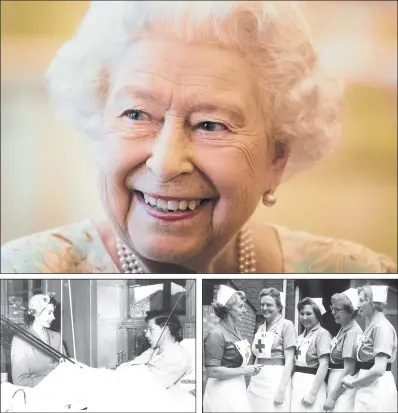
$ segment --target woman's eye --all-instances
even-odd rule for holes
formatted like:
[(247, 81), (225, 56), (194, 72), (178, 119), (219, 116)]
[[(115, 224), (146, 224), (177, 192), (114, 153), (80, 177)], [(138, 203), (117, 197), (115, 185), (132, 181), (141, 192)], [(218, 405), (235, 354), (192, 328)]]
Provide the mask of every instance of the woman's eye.
[(227, 126), (221, 123), (217, 122), (206, 121), (198, 124), (197, 127), (205, 131), (210, 132), (221, 132), (227, 130), (228, 130)]
[(149, 120), (150, 116), (146, 113), (140, 110), (134, 110), (125, 110), (127, 111), (123, 112), (122, 117), (126, 117), (130, 119), (130, 120), (137, 121)]

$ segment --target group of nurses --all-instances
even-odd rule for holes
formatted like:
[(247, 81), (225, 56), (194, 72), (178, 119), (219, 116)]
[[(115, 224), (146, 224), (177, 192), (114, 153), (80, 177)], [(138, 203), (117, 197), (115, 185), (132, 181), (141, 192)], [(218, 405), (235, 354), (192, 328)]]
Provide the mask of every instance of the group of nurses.
[[(336, 321), (341, 327), (336, 337), (332, 338), (329, 332), (320, 325), (321, 317), (326, 311), (322, 304), (322, 298), (304, 298), (298, 304), (299, 320), (305, 330), (297, 337), (293, 323), (283, 318), (280, 312), (285, 304), (285, 295), (274, 288), (264, 289), (260, 293), (261, 310), (266, 322), (258, 329), (250, 349), (255, 357), (254, 371), (238, 373), (252, 376), (245, 395), (240, 385), (239, 400), (245, 400), (238, 411), (267, 412), (277, 411), (284, 412), (397, 412), (397, 390), (391, 371), (391, 363), (396, 359), (397, 345), (397, 335), (393, 326), (385, 317), (383, 311), (387, 301), (388, 286), (365, 286), (358, 289), (351, 288), (340, 294), (332, 295), (331, 311)], [(222, 393), (213, 392), (211, 396), (236, 400), (237, 394), (232, 387), (228, 391), (225, 387)], [(367, 326), (364, 333), (356, 321), (358, 311), (365, 318)], [(227, 406), (218, 406), (218, 410), (210, 409), (207, 404), (207, 411), (229, 412)], [(205, 340), (205, 353), (211, 353), (211, 349), (206, 349), (211, 342)], [(241, 367), (242, 359), (238, 359), (236, 367)], [(223, 353), (228, 352), (224, 344)], [(228, 380), (223, 384), (228, 388)]]

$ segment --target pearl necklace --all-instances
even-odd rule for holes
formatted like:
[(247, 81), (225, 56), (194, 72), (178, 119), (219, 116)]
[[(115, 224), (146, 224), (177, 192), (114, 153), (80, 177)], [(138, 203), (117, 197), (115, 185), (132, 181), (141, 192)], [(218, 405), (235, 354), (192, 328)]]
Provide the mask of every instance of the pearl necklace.
[[(239, 274), (256, 273), (256, 264), (254, 248), (250, 231), (246, 229), (240, 232), (238, 238), (238, 248)], [(145, 272), (142, 265), (137, 257), (129, 247), (128, 247), (119, 240), (117, 240), (116, 243), (117, 252), (123, 273), (140, 274), (144, 274)]]

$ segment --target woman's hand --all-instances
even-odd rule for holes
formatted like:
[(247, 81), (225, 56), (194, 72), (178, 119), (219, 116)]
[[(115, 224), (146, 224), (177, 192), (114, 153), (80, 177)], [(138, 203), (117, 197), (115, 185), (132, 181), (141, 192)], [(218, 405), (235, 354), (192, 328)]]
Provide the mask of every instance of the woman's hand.
[(323, 408), (324, 411), (329, 412), (327, 411), (332, 411), (335, 405), (336, 401), (336, 400), (330, 397), (328, 397), (325, 402)]
[(278, 389), (276, 393), (275, 394), (274, 399), (274, 403), (275, 405), (279, 405), (283, 403), (285, 398), (285, 390), (283, 389)]
[(302, 400), (302, 404), (308, 407), (308, 406), (312, 406), (314, 404), (316, 397), (316, 395), (312, 393), (308, 393), (308, 394), (304, 396)]
[(342, 384), (345, 389), (351, 389), (355, 387), (354, 380), (355, 380), (353, 376), (347, 375), (342, 379)]
[(255, 365), (247, 365), (243, 367), (243, 369), (244, 375), (253, 376), (259, 373), (261, 366)]

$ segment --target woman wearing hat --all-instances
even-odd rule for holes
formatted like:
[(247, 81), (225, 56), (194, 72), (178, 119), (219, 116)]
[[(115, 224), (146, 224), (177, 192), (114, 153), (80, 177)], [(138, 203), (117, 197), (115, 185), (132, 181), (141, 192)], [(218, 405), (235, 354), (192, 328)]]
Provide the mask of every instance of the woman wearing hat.
[(246, 312), (244, 292), (235, 290), (225, 285), (221, 285), (218, 291), (216, 300), (213, 304), (215, 314), (220, 318), (220, 322), (208, 333), (204, 340), (204, 351), (205, 359), (204, 363), (208, 379), (203, 401), (203, 412), (251, 412), (246, 390), (245, 375), (252, 376), (259, 371), (259, 366), (248, 365), (251, 356), (250, 343), (242, 337), (236, 326)]
[(346, 375), (341, 382), (347, 389), (356, 388), (354, 407), (354, 412), (397, 412), (397, 390), (391, 370), (391, 364), (395, 361), (397, 350), (397, 335), (393, 326), (386, 318), (383, 311), (387, 303), (388, 286), (372, 286), (366, 285), (358, 289), (359, 297), (359, 311), (368, 322), (363, 334), (358, 337), (356, 350), (357, 364), (359, 371), (357, 376)]
[(355, 389), (345, 389), (340, 381), (347, 375), (354, 376), (356, 372), (356, 345), (357, 337), (362, 334), (362, 330), (356, 320), (357, 311), (359, 302), (357, 290), (353, 288), (352, 287), (340, 294), (334, 294), (331, 298), (331, 310), (336, 323), (342, 325), (336, 337), (334, 337), (331, 343), (331, 348), (329, 370), (329, 374), (327, 386), (327, 399), (324, 405), (324, 410), (336, 412), (353, 412), (354, 407)]
[[(12, 378), (15, 385), (31, 387), (35, 386), (54, 369), (58, 365), (58, 361), (49, 356), (42, 350), (37, 347), (32, 345), (17, 335), (12, 339), (11, 358)], [(53, 292), (46, 294), (37, 294), (31, 297), (29, 301), (26, 320), (27, 326), (30, 332), (49, 345), (60, 352), (66, 354), (61, 338), (60, 334), (50, 329), (51, 323), (55, 320), (54, 311), (56, 306)]]
[(250, 404), (253, 412), (268, 412), (277, 411), (286, 412), (290, 410), (291, 376), (294, 363), (294, 356), (297, 338), (294, 324), (290, 321), (283, 318), (281, 314), (282, 309), (285, 305), (285, 294), (272, 287), (261, 290), (259, 295), (261, 306), (261, 311), (265, 319), (265, 323), (260, 327), (255, 336), (252, 346), (252, 351), (256, 358), (255, 365), (261, 365), (260, 373), (251, 379), (248, 389), (248, 395)]
[(330, 349), (331, 345), (331, 334), (320, 325), (321, 316), (326, 312), (321, 298), (312, 298), (306, 297), (299, 302), (297, 306), (299, 313), (299, 319), (304, 328), (304, 332), (298, 338), (295, 359), (295, 370), (292, 379), (291, 412), (319, 412), (323, 410), (324, 403), (326, 399), (326, 387), (325, 378), (328, 371)]

